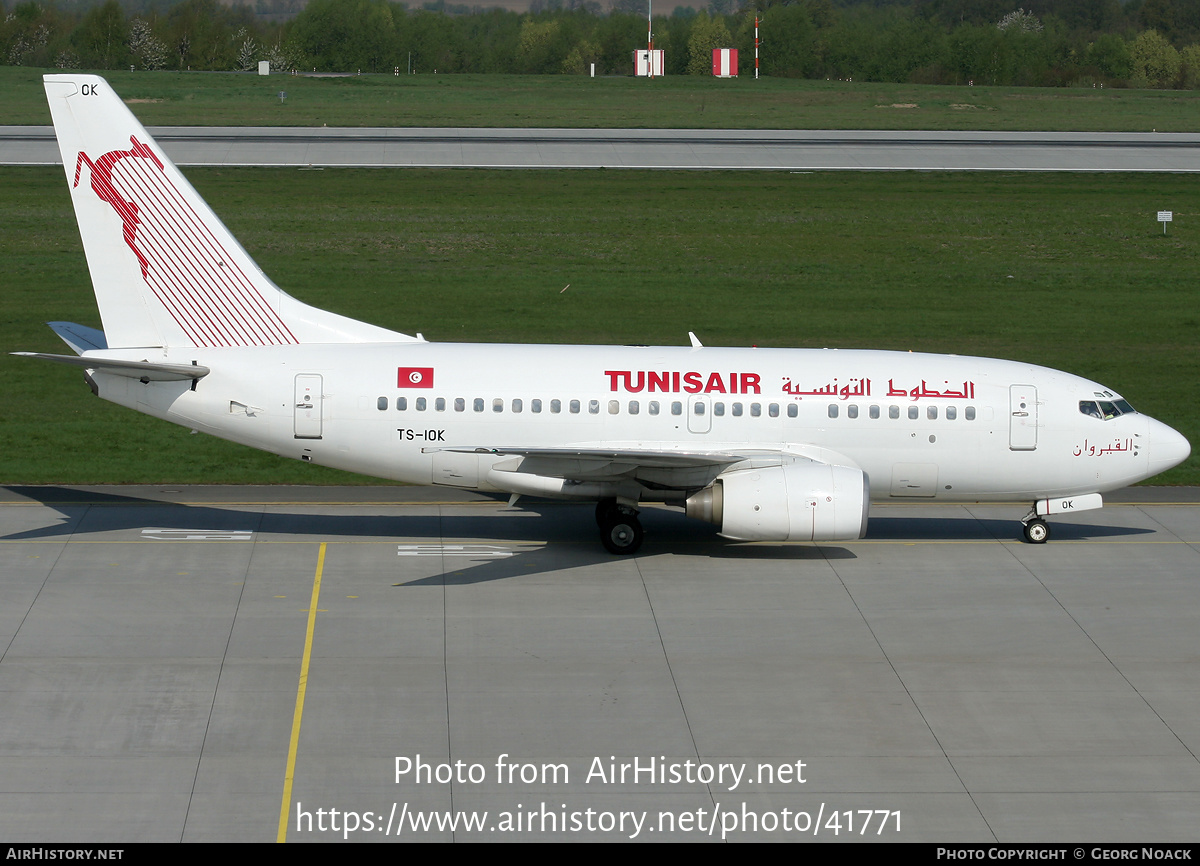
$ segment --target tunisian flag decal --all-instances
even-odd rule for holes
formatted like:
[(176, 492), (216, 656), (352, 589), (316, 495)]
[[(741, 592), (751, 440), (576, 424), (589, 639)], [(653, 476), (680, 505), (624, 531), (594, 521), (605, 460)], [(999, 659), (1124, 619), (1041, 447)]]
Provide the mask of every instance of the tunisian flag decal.
[(434, 381), (434, 367), (398, 367), (398, 388), (432, 388)]

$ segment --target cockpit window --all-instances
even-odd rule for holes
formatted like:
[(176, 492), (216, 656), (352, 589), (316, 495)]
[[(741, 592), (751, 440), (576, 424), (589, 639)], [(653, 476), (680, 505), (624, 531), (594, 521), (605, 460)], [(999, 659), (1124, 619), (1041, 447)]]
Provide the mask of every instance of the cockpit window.
[(1128, 402), (1122, 399), (1111, 401), (1102, 401), (1084, 400), (1079, 402), (1079, 410), (1082, 414), (1102, 420), (1110, 420), (1124, 414), (1133, 414), (1135, 410)]

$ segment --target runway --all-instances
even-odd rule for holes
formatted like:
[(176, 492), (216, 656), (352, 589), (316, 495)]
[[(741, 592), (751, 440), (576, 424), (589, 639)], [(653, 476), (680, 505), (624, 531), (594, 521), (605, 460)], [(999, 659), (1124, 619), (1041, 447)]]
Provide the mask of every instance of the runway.
[(1053, 542), (1038, 547), (1017, 542), (1022, 505), (883, 504), (874, 508), (868, 538), (845, 544), (738, 544), (668, 509), (643, 512), (648, 541), (635, 558), (612, 558), (597, 544), (590, 506), (534, 503), (527, 511), (461, 491), (422, 488), (14, 487), (0, 488), (0, 697), (0, 836), (34, 842), (398, 840), (880, 840), (918, 842), (1194, 842), (1200, 805), (1200, 685), (1195, 620), (1200, 604), (1200, 489), (1136, 488), (1110, 498), (1106, 508), (1059, 520)]
[[(189, 166), (442, 167), (574, 169), (591, 168), (808, 171), (828, 170), (1200, 172), (1200, 133), (1046, 133), (885, 131), (565, 129), (204, 128), (166, 127), (149, 130), (176, 163)], [(0, 127), (0, 165), (59, 165), (60, 158), (51, 127)]]

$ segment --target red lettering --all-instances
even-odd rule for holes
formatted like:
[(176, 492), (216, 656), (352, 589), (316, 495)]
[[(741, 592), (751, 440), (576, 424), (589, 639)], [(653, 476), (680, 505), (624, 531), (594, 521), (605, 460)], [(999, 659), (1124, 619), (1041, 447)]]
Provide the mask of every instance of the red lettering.
[(713, 372), (709, 377), (704, 390), (707, 393), (717, 392), (722, 393), (726, 393), (726, 389), (720, 374)]
[(724, 374), (716, 372), (706, 374), (702, 372), (605, 370), (603, 374), (609, 378), (610, 392), (624, 391), (634, 393), (647, 392), (677, 393), (681, 391), (692, 394), (702, 393), (737, 394), (761, 394), (761, 378), (759, 374), (730, 372), (727, 380)]

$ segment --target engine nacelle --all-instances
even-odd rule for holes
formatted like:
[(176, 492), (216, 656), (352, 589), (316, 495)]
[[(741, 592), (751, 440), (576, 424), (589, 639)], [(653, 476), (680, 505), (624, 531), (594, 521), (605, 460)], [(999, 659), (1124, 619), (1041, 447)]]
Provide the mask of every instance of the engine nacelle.
[(804, 460), (799, 460), (779, 466), (734, 470), (718, 477), (711, 486), (687, 499), (687, 514), (720, 525), (720, 535), (737, 540), (792, 541), (834, 541), (858, 539), (866, 534), (869, 505), (869, 480), (861, 470)]

